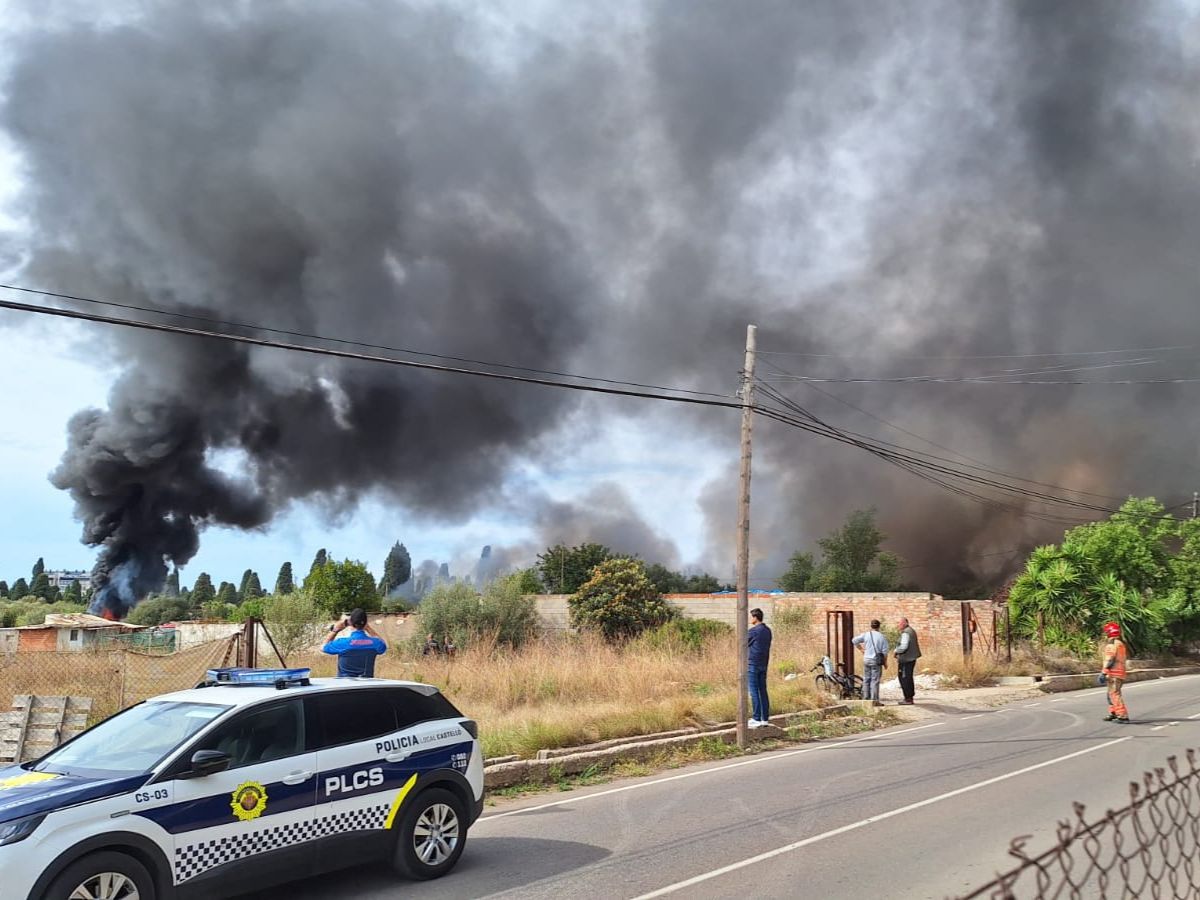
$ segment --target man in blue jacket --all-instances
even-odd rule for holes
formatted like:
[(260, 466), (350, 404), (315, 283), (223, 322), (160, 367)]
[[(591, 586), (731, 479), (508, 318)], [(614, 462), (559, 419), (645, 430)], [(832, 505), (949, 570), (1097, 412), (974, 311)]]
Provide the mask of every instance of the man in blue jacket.
[[(330, 627), (327, 640), (322, 651), (338, 657), (338, 677), (374, 677), (376, 657), (386, 652), (387, 648), (386, 642), (369, 626), (366, 612), (359, 607)], [(347, 627), (353, 629), (348, 637), (337, 637)]]
[(771, 629), (763, 623), (763, 614), (761, 608), (755, 608), (751, 610), (751, 626), (748, 631), (748, 672), (749, 690), (752, 708), (752, 716), (748, 723), (749, 728), (763, 727), (769, 723), (769, 700), (767, 690), (767, 675), (772, 637)]

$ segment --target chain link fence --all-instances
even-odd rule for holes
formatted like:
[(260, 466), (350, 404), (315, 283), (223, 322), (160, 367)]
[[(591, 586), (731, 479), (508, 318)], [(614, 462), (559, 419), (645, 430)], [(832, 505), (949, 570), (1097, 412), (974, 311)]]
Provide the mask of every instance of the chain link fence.
[(961, 899), (1015, 900), (1021, 898), (1067, 898), (1071, 900), (1125, 898), (1179, 899), (1200, 897), (1200, 776), (1196, 751), (1188, 749), (1185, 764), (1172, 755), (1165, 766), (1144, 774), (1142, 781), (1130, 783), (1130, 805), (1088, 822), (1084, 804), (1074, 803), (1074, 818), (1058, 822), (1055, 845), (1033, 857), (1026, 848), (1028, 836), (1015, 837), (1008, 852), (1021, 862)]
[(107, 642), (96, 647), (77, 651), (39, 651), (0, 653), (0, 713), (9, 709), (14, 697), (24, 695), (88, 697), (92, 699), (89, 725), (133, 704), (162, 693), (195, 687), (203, 678), (207, 669), (237, 663), (237, 639), (225, 637), (173, 653), (168, 648), (122, 641)]

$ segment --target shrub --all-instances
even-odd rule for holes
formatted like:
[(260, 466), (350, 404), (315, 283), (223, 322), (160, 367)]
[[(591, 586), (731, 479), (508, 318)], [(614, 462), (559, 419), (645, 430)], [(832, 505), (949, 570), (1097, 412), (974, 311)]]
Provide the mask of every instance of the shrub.
[(131, 624), (145, 626), (153, 626), (176, 620), (187, 619), (190, 613), (188, 601), (181, 598), (156, 595), (148, 598), (139, 603), (130, 610), (124, 620)]
[(523, 592), (520, 573), (492, 580), (480, 595), (468, 584), (459, 583), (439, 585), (424, 598), (418, 609), (416, 643), (423, 643), (427, 634), (432, 633), (439, 642), (449, 635), (459, 648), (480, 644), (503, 645), (517, 650), (538, 634), (538, 620), (535, 601)]
[(690, 619), (679, 617), (646, 632), (641, 638), (650, 648), (659, 648), (675, 646), (681, 646), (694, 651), (702, 650), (711, 639), (731, 634), (733, 629), (725, 623), (709, 619)]
[(312, 646), (320, 638), (318, 624), (324, 618), (321, 610), (311, 595), (303, 590), (289, 594), (261, 597), (263, 620), (276, 646), (285, 657)]
[(773, 623), (776, 628), (783, 631), (807, 632), (811, 628), (813, 617), (812, 607), (805, 605), (789, 605), (776, 608), (773, 618)]
[(0, 602), (0, 627), (14, 627), (43, 624), (48, 613), (62, 614), (86, 612), (86, 606), (60, 601), (48, 604), (30, 595), (19, 600)]
[(647, 629), (659, 626), (676, 618), (678, 613), (661, 595), (647, 577), (642, 562), (631, 559), (610, 559), (595, 566), (591, 578), (568, 600), (572, 624), (578, 627), (598, 631), (611, 641), (633, 638)]

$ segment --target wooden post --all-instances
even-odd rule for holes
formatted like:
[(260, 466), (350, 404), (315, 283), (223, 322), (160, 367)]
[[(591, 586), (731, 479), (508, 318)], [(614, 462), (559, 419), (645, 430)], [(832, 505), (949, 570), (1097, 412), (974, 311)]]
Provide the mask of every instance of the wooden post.
[(739, 519), (736, 536), (737, 574), (737, 597), (736, 628), (738, 651), (738, 692), (737, 745), (743, 750), (747, 743), (748, 655), (747, 639), (748, 623), (749, 543), (751, 462), (751, 446), (753, 415), (752, 400), (756, 342), (756, 326), (748, 324), (741, 395), (742, 405)]

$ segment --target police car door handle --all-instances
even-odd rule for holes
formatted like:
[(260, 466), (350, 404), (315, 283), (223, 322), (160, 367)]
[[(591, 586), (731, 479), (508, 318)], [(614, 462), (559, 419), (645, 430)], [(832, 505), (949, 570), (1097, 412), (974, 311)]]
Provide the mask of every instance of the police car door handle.
[(400, 762), (408, 758), (410, 754), (410, 750), (400, 750), (388, 754), (385, 756), (385, 760), (390, 763)]
[(312, 778), (314, 773), (311, 771), (299, 771), (290, 773), (282, 778), (282, 782), (287, 785), (294, 786), (305, 782)]

